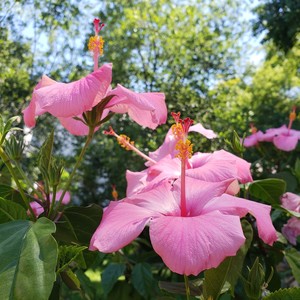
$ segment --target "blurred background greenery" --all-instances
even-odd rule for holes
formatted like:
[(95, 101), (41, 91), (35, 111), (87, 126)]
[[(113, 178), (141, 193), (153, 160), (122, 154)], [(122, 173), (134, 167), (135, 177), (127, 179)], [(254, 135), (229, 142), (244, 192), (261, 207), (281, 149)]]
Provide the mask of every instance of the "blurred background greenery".
[[(2, 0), (0, 6), (0, 110), (4, 117), (21, 114), (22, 109), (29, 103), (32, 91), (43, 73), (58, 81), (68, 82), (78, 79), (92, 71), (93, 61), (87, 50), (87, 40), (93, 33), (93, 17), (99, 17), (106, 25), (101, 33), (105, 41), (104, 54), (100, 63), (113, 62), (113, 86), (119, 83), (136, 91), (163, 91), (166, 95), (166, 100), (169, 112), (178, 111), (218, 133), (219, 138), (210, 142), (195, 134), (192, 139), (195, 151), (205, 152), (226, 147), (225, 139), (230, 139), (234, 129), (241, 136), (249, 133), (249, 125), (252, 121), (257, 128), (262, 130), (288, 123), (288, 115), (293, 105), (300, 107), (300, 45), (299, 41), (300, 23), (300, 1), (289, 0), (240, 1), (236, 0), (197, 0), (193, 1), (175, 0), (117, 0), (113, 1), (45, 0), (11, 1)], [(125, 170), (142, 170), (144, 161), (120, 147), (112, 137), (106, 137), (99, 130), (78, 173), (71, 191), (75, 203), (87, 204), (93, 202), (100, 204), (111, 198), (111, 185), (116, 184), (120, 199), (124, 197), (126, 189)], [(34, 157), (51, 128), (55, 126), (56, 138), (56, 153), (66, 161), (66, 171), (75, 160), (85, 139), (72, 136), (50, 115), (40, 117), (35, 128), (26, 132), (31, 141), (27, 146), (25, 163), (30, 176), (38, 180)], [(155, 150), (161, 143), (172, 121), (154, 131), (143, 129), (129, 120), (127, 116), (115, 115), (110, 122), (116, 132), (128, 135), (140, 149), (146, 152)], [(245, 157), (254, 162), (258, 156), (255, 149), (245, 152)], [(294, 124), (294, 129), (300, 129), (299, 117)], [(254, 166), (257, 177), (264, 175)], [(295, 153), (299, 155), (299, 147)], [(281, 158), (275, 153), (276, 159)], [(23, 127), (22, 120), (19, 126)], [(110, 124), (105, 124), (104, 129)]]

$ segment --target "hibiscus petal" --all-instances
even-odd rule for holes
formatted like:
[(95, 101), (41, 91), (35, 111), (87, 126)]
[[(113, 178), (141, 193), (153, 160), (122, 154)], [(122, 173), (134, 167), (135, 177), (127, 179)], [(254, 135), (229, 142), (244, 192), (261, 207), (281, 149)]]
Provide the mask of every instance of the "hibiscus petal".
[(125, 199), (125, 202), (134, 204), (138, 206), (142, 207), (154, 212), (162, 214), (175, 215), (180, 215), (180, 207), (179, 209), (180, 198), (175, 196), (175, 198), (172, 189), (172, 185), (167, 181), (162, 182), (154, 188), (145, 192), (139, 193)]
[(109, 253), (114, 252), (129, 244), (132, 241), (142, 232), (144, 228), (151, 218), (151, 217), (157, 215), (152, 212), (144, 208), (120, 201), (121, 202), (111, 202), (107, 209), (104, 212), (102, 220), (99, 226), (93, 235), (91, 240), (89, 250), (98, 250), (105, 253)]
[[(39, 103), (36, 103), (36, 96), (33, 94), (32, 98), (28, 107), (23, 110), (22, 112), (24, 115), (24, 122), (27, 127), (35, 127), (36, 123), (35, 116), (38, 115), (43, 114), (45, 111), (40, 108)], [(39, 89), (43, 87), (50, 86), (57, 83), (57, 82), (45, 75), (43, 75), (41, 79), (37, 85), (35, 86), (34, 91)]]
[(203, 213), (205, 213), (213, 211), (218, 210), (223, 213), (234, 215), (241, 217), (244, 217), (248, 212), (255, 217), (260, 238), (267, 244), (272, 245), (277, 239), (276, 231), (272, 223), (270, 215), (271, 207), (267, 205), (244, 199), (225, 194), (220, 197), (213, 199), (207, 203), (203, 209)]
[(77, 81), (69, 83), (57, 83), (50, 86), (41, 88), (34, 91), (34, 96), (36, 97), (36, 101), (42, 109), (50, 113), (56, 117), (72, 117), (81, 114), (86, 111), (91, 110), (95, 102), (95, 98), (100, 99), (104, 98), (111, 82), (112, 76), (112, 68), (111, 64), (104, 64), (101, 68), (81, 79)]
[(140, 125), (153, 129), (155, 129), (157, 126), (166, 122), (167, 114), (167, 110), (165, 102), (165, 95), (162, 93), (136, 93), (120, 85), (118, 85), (116, 89), (110, 91), (108, 95), (115, 95), (106, 107), (112, 111), (118, 113), (125, 113), (127, 112), (130, 118)]
[(273, 142), (276, 147), (281, 150), (286, 151), (291, 151), (295, 149), (297, 145), (298, 141), (298, 137), (293, 135), (286, 135), (283, 134), (276, 136), (273, 138)]
[(208, 129), (204, 128), (202, 124), (198, 123), (194, 125), (189, 128), (189, 132), (197, 132), (201, 134), (207, 138), (210, 139), (216, 138), (217, 136), (218, 135), (214, 133), (213, 130)]
[(126, 193), (127, 197), (131, 196), (137, 193), (142, 190), (145, 186), (146, 184), (147, 170), (146, 170), (139, 172), (134, 172), (127, 170), (126, 172), (127, 188)]
[(203, 270), (216, 267), (228, 256), (234, 256), (245, 240), (239, 218), (235, 216), (224, 215), (216, 211), (195, 217), (180, 217), (164, 216), (154, 219), (150, 222), (150, 238), (154, 249), (161, 257), (170, 270), (179, 274), (192, 275), (197, 275)]
[[(187, 211), (189, 216), (196, 216), (202, 213), (202, 210), (206, 203), (210, 201), (214, 198), (222, 195), (227, 189), (234, 180), (235, 179), (230, 179), (225, 181), (219, 182), (208, 182), (188, 177), (186, 177), (185, 181), (186, 187)], [(179, 200), (181, 197), (181, 178), (175, 182), (173, 190), (174, 198)]]

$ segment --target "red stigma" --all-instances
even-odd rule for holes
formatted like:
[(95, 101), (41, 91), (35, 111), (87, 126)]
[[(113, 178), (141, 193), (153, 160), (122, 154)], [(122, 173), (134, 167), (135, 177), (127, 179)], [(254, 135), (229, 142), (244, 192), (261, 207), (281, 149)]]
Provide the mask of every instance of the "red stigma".
[(111, 126), (110, 125), (109, 130), (106, 130), (102, 132), (106, 135), (110, 135), (115, 136), (116, 134)]
[(171, 112), (171, 114), (174, 119), (176, 123), (179, 123), (180, 119), (180, 112), (176, 113), (175, 112)]
[(180, 119), (179, 121), (181, 124), (185, 133), (187, 134), (190, 127), (194, 122), (193, 120), (187, 117), (188, 118), (183, 119), (185, 120)]
[(93, 22), (94, 26), (95, 34), (98, 34), (105, 25), (104, 22), (103, 24), (99, 18), (95, 18)]

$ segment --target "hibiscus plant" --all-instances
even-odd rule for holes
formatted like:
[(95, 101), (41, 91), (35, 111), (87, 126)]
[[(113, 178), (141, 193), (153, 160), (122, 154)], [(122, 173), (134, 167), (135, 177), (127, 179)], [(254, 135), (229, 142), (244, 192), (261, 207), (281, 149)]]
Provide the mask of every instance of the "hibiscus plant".
[[(99, 19), (94, 19), (95, 34), (90, 40), (88, 46), (93, 55), (94, 71), (78, 81), (67, 83), (60, 83), (44, 75), (35, 88), (30, 102), (23, 111), (24, 125), (31, 128), (37, 126), (35, 118), (47, 112), (57, 118), (70, 134), (86, 136), (86, 141), (70, 173), (64, 171), (71, 168), (53, 154), (55, 134), (52, 130), (40, 149), (36, 165), (39, 175), (36, 181), (20, 162), (28, 150), (25, 146), (19, 128), (13, 127), (18, 117), (7, 120), (0, 119), (0, 146), (1, 178), (10, 178), (10, 185), (0, 182), (0, 299), (125, 299), (300, 299), (300, 255), (299, 251), (300, 221), (300, 159), (285, 164), (286, 171), (292, 173), (297, 183), (292, 192), (285, 178), (277, 178), (271, 174), (268, 178), (253, 180), (250, 163), (241, 157), (247, 147), (270, 141), (281, 151), (294, 151), (300, 138), (299, 132), (290, 128), (297, 112), (292, 111), (289, 126), (268, 130), (265, 134), (252, 128), (253, 136), (242, 139), (236, 136), (228, 143), (237, 155), (223, 149), (207, 154), (194, 149), (189, 132), (209, 139), (218, 138), (216, 133), (189, 118), (173, 112), (174, 123), (167, 133), (163, 143), (157, 150), (147, 153), (140, 151), (126, 135), (117, 133), (108, 123), (114, 115), (127, 113), (135, 123), (153, 129), (167, 121), (167, 108), (164, 94), (160, 92), (136, 93), (119, 84), (112, 88), (112, 64), (97, 65), (103, 50), (103, 39), (99, 34), (104, 25)], [(69, 188), (76, 183), (74, 177), (89, 145), (98, 134), (107, 139), (114, 137), (125, 150), (133, 151), (145, 161), (145, 169), (138, 172), (126, 171), (127, 188), (125, 198), (119, 200), (117, 189), (114, 185), (111, 199), (84, 207), (73, 203)]]

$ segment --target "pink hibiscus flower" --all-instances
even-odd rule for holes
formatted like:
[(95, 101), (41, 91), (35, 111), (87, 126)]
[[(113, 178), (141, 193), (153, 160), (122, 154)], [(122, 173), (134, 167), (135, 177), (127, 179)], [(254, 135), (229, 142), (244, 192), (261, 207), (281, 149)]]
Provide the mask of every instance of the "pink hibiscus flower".
[(244, 141), (243, 142), (243, 146), (246, 147), (251, 147), (256, 145), (260, 142), (263, 141), (263, 137), (264, 135), (262, 131), (257, 131), (257, 128), (252, 124), (254, 123), (250, 123), (251, 130), (252, 134), (249, 136), (245, 137)]
[[(192, 156), (187, 165), (186, 176), (209, 182), (214, 182), (227, 181), (228, 187), (226, 193), (234, 195), (239, 192), (239, 186), (238, 182), (243, 183), (251, 182), (253, 181), (250, 170), (250, 163), (224, 150), (220, 150), (213, 153), (196, 153)], [(173, 158), (170, 156), (166, 156), (155, 164), (140, 172), (134, 172), (127, 170), (126, 174), (127, 184), (127, 196), (131, 196), (136, 193), (148, 190), (154, 187), (163, 180), (169, 180), (171, 181), (179, 178), (181, 173), (181, 163), (179, 158)]]
[(182, 205), (182, 189), (181, 180), (177, 180), (172, 189), (168, 182), (164, 182), (152, 190), (129, 197), (119, 201), (112, 201), (104, 212), (103, 218), (90, 243), (90, 250), (98, 250), (105, 253), (117, 251), (131, 242), (142, 232), (146, 225), (149, 225), (151, 243), (154, 249), (168, 267), (175, 273), (189, 275), (197, 275), (203, 270), (216, 267), (228, 256), (234, 256), (245, 240), (239, 219), (249, 212), (256, 218), (259, 235), (264, 242), (271, 245), (277, 238), (276, 233), (270, 218), (270, 206), (265, 205), (228, 195), (223, 194), (227, 187), (225, 182), (210, 183), (191, 178), (186, 178), (186, 200), (184, 212)]
[(111, 90), (110, 84), (112, 79), (112, 64), (105, 64), (99, 69), (79, 80), (71, 83), (60, 83), (55, 81), (44, 75), (34, 90), (30, 104), (23, 112), (25, 125), (31, 127), (35, 127), (35, 117), (43, 114), (47, 112), (58, 118), (63, 126), (73, 134), (78, 135), (88, 135), (88, 126), (82, 122), (74, 119), (74, 117), (81, 118), (83, 113), (91, 110), (105, 98), (109, 96), (113, 96), (111, 100), (105, 105), (105, 109), (100, 118), (106, 117), (109, 111), (120, 113), (127, 113), (136, 122), (140, 125), (154, 129), (160, 124), (165, 123), (167, 115), (167, 109), (165, 103), (165, 97), (163, 93), (136, 93), (118, 85), (115, 89)]
[[(63, 126), (71, 133), (75, 135), (86, 135), (90, 132), (86, 119), (81, 115), (95, 108), (96, 112), (96, 122), (93, 126), (97, 131), (102, 120), (107, 116), (109, 112), (122, 113), (128, 113), (129, 117), (140, 125), (154, 129), (159, 125), (166, 122), (167, 112), (165, 101), (165, 95), (162, 93), (136, 93), (127, 89), (120, 85), (112, 90), (110, 85), (112, 80), (112, 64), (105, 64), (100, 68), (98, 68), (98, 58), (103, 52), (103, 46), (104, 42), (101, 36), (97, 36), (104, 25), (99, 19), (94, 19), (94, 26), (95, 36), (90, 38), (88, 48), (93, 52), (94, 64), (94, 72), (77, 81), (69, 83), (63, 83), (57, 82), (44, 75), (40, 81), (34, 89), (31, 101), (27, 108), (23, 110), (25, 126), (34, 127), (36, 123), (35, 117), (43, 114), (47, 112), (58, 118)], [(106, 97), (111, 97), (110, 101), (104, 103), (102, 107), (98, 111), (95, 107), (103, 101)]]

